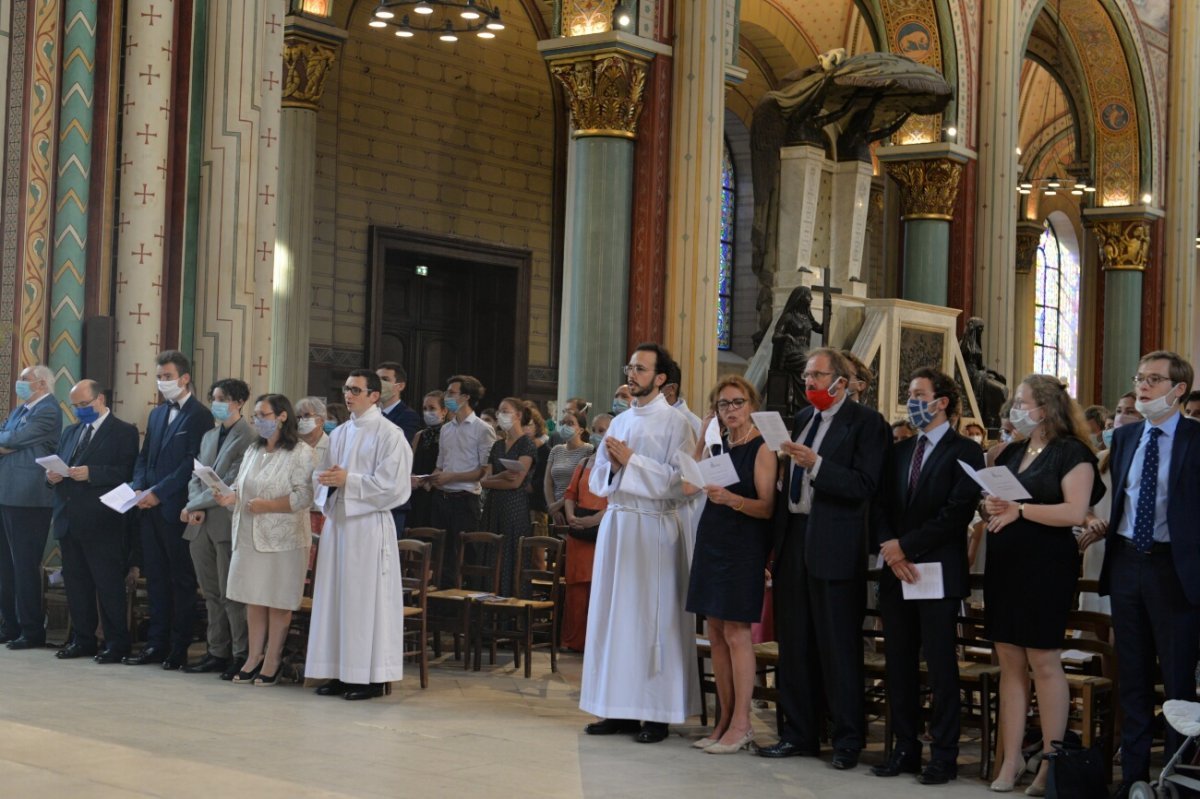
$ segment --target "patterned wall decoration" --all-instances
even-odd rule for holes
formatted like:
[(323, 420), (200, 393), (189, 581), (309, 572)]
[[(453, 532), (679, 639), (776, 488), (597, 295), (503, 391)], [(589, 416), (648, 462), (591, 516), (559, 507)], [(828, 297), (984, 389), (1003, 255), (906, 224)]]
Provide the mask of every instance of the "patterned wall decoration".
[[(880, 4), (885, 18), (887, 46), (891, 52), (942, 71), (943, 67), (941, 40), (934, 3), (929, 0), (881, 0)], [(900, 143), (932, 142), (941, 140), (942, 118), (940, 114), (929, 116), (913, 116), (893, 138)]]
[(120, 100), (122, 132), (118, 168), (120, 184), (115, 265), (115, 305), (116, 331), (114, 405), (118, 415), (142, 429), (158, 397), (155, 381), (155, 358), (160, 349), (164, 313), (163, 298), (167, 209), (168, 143), (172, 111), (170, 104), (173, 67), (175, 0), (131, 0), (127, 6), (123, 80)]
[(562, 36), (578, 36), (609, 31), (612, 27), (612, 18), (617, 0), (565, 0), (562, 5)]
[(8, 74), (7, 113), (4, 124), (4, 173), (3, 194), (0, 198), (0, 215), (3, 221), (0, 236), (0, 354), (0, 411), (7, 415), (13, 395), (8, 387), (12, 385), (16, 349), (13, 335), (16, 300), (19, 237), (17, 233), (20, 203), (20, 169), (24, 141), (22, 133), (24, 124), (28, 10), (30, 0), (15, 0), (6, 6), (10, 15), (7, 21), (11, 37), (8, 41), (9, 57), (2, 63)]
[(52, 236), (52, 195), (56, 131), (54, 123), (57, 102), (58, 60), (57, 45), (60, 21), (60, 8), (56, 0), (38, 0), (31, 9), (31, 68), (24, 171), (20, 181), (24, 194), (24, 222), (20, 229), (21, 262), (19, 271), (21, 286), (15, 297), (19, 306), (16, 367), (22, 368), (44, 361), (48, 298), (48, 284)]
[(224, 375), (241, 375), (257, 393), (268, 386), (279, 160), (280, 110), (283, 69), (283, 23), (286, 12), (286, 0), (214, 0), (209, 7), (202, 163), (200, 175), (200, 223), (196, 274), (194, 357), (196, 382), (202, 386)]
[(88, 0), (67, 0), (65, 7), (62, 78), (63, 84), (59, 130), (55, 215), (54, 264), (51, 284), (49, 366), (55, 374), (56, 393), (65, 413), (73, 417), (67, 397), (71, 386), (80, 379), (84, 306), (84, 279), (87, 245), (88, 205), (90, 186), (97, 15), (97, 4)]

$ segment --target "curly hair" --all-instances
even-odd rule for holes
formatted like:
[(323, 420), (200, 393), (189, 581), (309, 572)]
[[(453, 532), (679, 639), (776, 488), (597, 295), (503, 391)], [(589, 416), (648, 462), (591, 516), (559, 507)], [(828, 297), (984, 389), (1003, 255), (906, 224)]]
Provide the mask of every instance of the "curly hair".
[(1023, 379), (1022, 384), (1028, 386), (1036, 403), (1044, 412), (1043, 428), (1047, 441), (1059, 437), (1073, 436), (1090, 448), (1092, 446), (1082, 410), (1079, 405), (1070, 395), (1067, 387), (1058, 377), (1042, 374), (1031, 374)]

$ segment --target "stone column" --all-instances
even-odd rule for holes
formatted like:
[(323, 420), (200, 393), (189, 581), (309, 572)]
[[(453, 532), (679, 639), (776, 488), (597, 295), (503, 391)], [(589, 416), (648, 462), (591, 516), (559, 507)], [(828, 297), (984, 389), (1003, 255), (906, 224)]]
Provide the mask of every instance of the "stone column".
[(717, 375), (716, 338), (721, 183), (720, 175), (724, 136), (725, 85), (723, 0), (695, 0), (679, 6), (676, 21), (671, 150), (671, 185), (669, 197), (667, 276), (664, 343), (683, 369), (682, 393), (692, 407), (701, 406)]
[(1016, 370), (1010, 378), (1009, 384), (1014, 385), (1023, 377), (1032, 371), (1033, 359), (1033, 338), (1036, 298), (1036, 265), (1037, 249), (1044, 228), (1042, 224), (1031, 220), (1022, 220), (1017, 223), (1016, 234), (1014, 325), (1012, 336), (1015, 340), (1014, 351)]
[(1019, 3), (1003, 0), (983, 4), (980, 89), (978, 204), (976, 246), (975, 312), (986, 324), (983, 343), (985, 364), (1007, 376), (1011, 385), (1018, 371), (1014, 355), (1014, 305), (1012, 301), (1015, 289), (1015, 228), (1017, 220), (1017, 169), (1015, 149), (1018, 145), (1017, 117), (1019, 72), (1023, 56)]
[(1162, 213), (1144, 207), (1134, 210), (1127, 208), (1090, 209), (1084, 213), (1098, 241), (1101, 267), (1105, 276), (1102, 384), (1101, 402), (1109, 407), (1114, 406), (1119, 397), (1130, 389), (1129, 380), (1136, 371), (1140, 356), (1143, 274), (1147, 266), (1150, 250), (1150, 222)]
[(538, 45), (558, 82), (567, 90), (573, 133), (568, 166), (567, 231), (564, 258), (563, 326), (560, 339), (559, 400), (582, 395), (603, 408), (621, 378), (620, 367), (626, 360), (626, 334), (628, 321), (634, 150), (643, 103), (648, 64), (655, 54), (667, 48), (650, 40), (612, 31), (583, 37), (554, 39)]
[(270, 371), (269, 390), (289, 397), (293, 402), (308, 393), (309, 336), (311, 303), (311, 283), (317, 114), (326, 79), (347, 32), (305, 18), (289, 16), (285, 29), (283, 60), (283, 90), (279, 140), (278, 206), (276, 211), (270, 363), (280, 366)]
[(150, 410), (159, 401), (155, 380), (155, 359), (161, 347), (163, 324), (162, 293), (166, 255), (167, 187), (174, 39), (174, 4), (153, 0), (131, 0), (127, 7), (126, 20), (124, 93), (121, 99), (120, 185), (115, 266), (116, 281), (115, 316), (116, 332), (114, 402), (117, 415), (143, 429)]
[(72, 385), (84, 376), (105, 379), (102, 375), (82, 375), (84, 292), (87, 244), (95, 79), (94, 69), (96, 48), (97, 5), (87, 0), (67, 0), (65, 10), (63, 85), (60, 116), (54, 247), (50, 305), (50, 331), (48, 364), (55, 375), (55, 392), (65, 410), (71, 407), (66, 399)]
[(880, 160), (884, 161), (888, 173), (901, 187), (901, 220), (904, 226), (903, 273), (902, 298), (909, 300), (942, 306), (948, 305), (950, 229), (962, 171), (966, 156), (950, 150), (949, 146), (937, 146), (946, 153), (943, 157), (912, 158), (911, 147), (881, 148)]
[(1167, 177), (1166, 196), (1169, 215), (1166, 220), (1163, 294), (1165, 301), (1163, 330), (1165, 347), (1193, 359), (1200, 353), (1200, 325), (1196, 321), (1197, 309), (1200, 305), (1200, 282), (1197, 278), (1196, 210), (1200, 195), (1200, 178), (1197, 165), (1197, 153), (1200, 149), (1200, 5), (1194, 2), (1177, 2), (1170, 5), (1170, 73), (1168, 81), (1169, 101), (1167, 140)]

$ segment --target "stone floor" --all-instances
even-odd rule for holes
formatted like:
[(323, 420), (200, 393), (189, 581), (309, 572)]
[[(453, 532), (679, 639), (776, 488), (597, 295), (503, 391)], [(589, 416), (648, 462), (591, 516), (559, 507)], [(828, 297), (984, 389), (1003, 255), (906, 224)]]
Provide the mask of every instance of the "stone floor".
[[(698, 725), (678, 728), (660, 745), (638, 745), (625, 738), (596, 738), (581, 734), (588, 717), (577, 709), (580, 656), (563, 655), (560, 674), (551, 674), (546, 655), (535, 656), (533, 679), (524, 680), (507, 659), (478, 673), (463, 672), (453, 660), (431, 666), (429, 689), (421, 691), (414, 668), (388, 698), (356, 703), (318, 696), (294, 684), (268, 688), (230, 685), (210, 676), (167, 673), (156, 667), (99, 666), (88, 660), (56, 661), (51, 650), (11, 652), (0, 648), (0, 797), (273, 797), (581, 797), (613, 799), (620, 797), (816, 797), (832, 799), (983, 796), (987, 791), (973, 764), (951, 785), (928, 789), (906, 776), (884, 781), (870, 775), (865, 764), (879, 761), (878, 741), (857, 770), (842, 773), (808, 757), (773, 762), (744, 753), (723, 757), (706, 755), (687, 746), (702, 731)], [(762, 711), (755, 723), (765, 743), (774, 740), (771, 711)], [(979, 746), (964, 742), (963, 762), (976, 762)]]

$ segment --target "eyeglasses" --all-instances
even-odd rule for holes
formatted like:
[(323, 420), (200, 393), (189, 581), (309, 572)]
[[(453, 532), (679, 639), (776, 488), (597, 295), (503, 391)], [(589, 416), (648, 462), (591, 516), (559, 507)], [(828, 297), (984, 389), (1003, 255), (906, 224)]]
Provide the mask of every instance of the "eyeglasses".
[(1151, 374), (1147, 375), (1137, 374), (1132, 378), (1132, 382), (1135, 387), (1143, 383), (1147, 384), (1151, 387), (1155, 387), (1162, 383), (1171, 379), (1170, 377), (1157, 374)]
[(731, 400), (721, 400), (716, 403), (716, 408), (719, 413), (723, 413), (731, 409), (742, 409), (747, 403), (747, 398), (736, 398)]
[(835, 372), (812, 371), (805, 371), (800, 377), (806, 381), (811, 380), (818, 380), (824, 377), (829, 377), (835, 375)]
[(350, 394), (354, 396), (359, 396), (366, 393), (370, 393), (370, 389), (356, 386), (351, 386), (347, 385), (342, 388), (343, 394)]
[(622, 371), (624, 375), (628, 376), (632, 374), (637, 374), (639, 375), (648, 373), (652, 371), (650, 368), (639, 364), (635, 364), (633, 365), (627, 365), (622, 368)]

